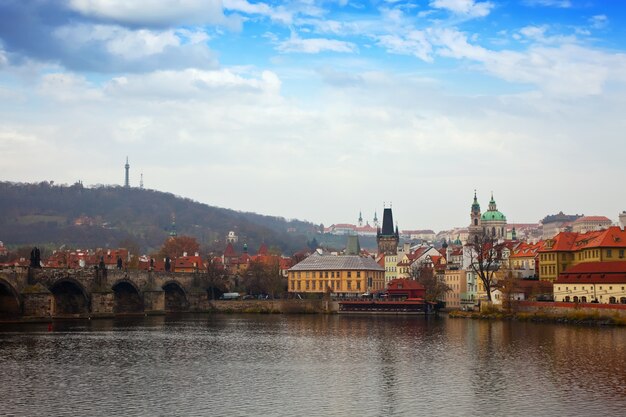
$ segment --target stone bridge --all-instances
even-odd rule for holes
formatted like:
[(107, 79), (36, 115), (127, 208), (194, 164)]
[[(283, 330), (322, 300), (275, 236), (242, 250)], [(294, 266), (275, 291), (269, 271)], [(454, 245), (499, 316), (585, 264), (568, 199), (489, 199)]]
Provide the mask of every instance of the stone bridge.
[(220, 294), (208, 284), (205, 273), (169, 273), (149, 271), (125, 270), (105, 270), (87, 269), (81, 270), (59, 269), (0, 269), (0, 318), (47, 319), (51, 318), (74, 317), (78, 318), (107, 317), (126, 314), (162, 314), (172, 312), (199, 312), (212, 310), (210, 300)]

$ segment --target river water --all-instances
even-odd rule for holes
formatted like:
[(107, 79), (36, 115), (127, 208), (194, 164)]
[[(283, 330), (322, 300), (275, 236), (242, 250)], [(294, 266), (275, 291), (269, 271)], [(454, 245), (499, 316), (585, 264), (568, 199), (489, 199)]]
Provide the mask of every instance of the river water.
[(0, 415), (28, 416), (72, 415), (89, 416), (203, 416), (207, 415), (244, 416), (553, 416), (626, 415), (626, 328), (581, 327), (561, 325), (395, 316), (255, 315), (200, 315), (192, 316), (62, 322), (38, 325), (0, 326)]

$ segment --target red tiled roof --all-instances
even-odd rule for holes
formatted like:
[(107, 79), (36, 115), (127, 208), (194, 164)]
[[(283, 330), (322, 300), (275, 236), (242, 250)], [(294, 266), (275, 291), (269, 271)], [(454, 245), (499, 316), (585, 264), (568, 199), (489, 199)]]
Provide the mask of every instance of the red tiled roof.
[(604, 216), (584, 216), (577, 219), (573, 222), (574, 224), (578, 223), (589, 222), (607, 222), (612, 223), (612, 221), (608, 218)]
[(530, 244), (525, 242), (520, 243), (514, 250), (510, 257), (511, 258), (522, 258), (535, 257), (538, 253), (545, 245), (545, 241), (542, 240), (534, 244)]
[[(388, 283), (387, 288), (392, 290), (403, 289), (425, 289), (425, 287), (417, 281), (408, 279), (401, 278), (397, 278), (392, 280)], [(403, 288), (399, 288), (400, 285)]]
[(232, 244), (232, 243), (229, 242), (226, 247), (224, 252), (224, 256), (227, 257), (233, 257), (237, 256), (237, 255)]
[(560, 274), (555, 283), (626, 283), (626, 262), (613, 261), (611, 262), (591, 262), (583, 263), (573, 266), (565, 272)]
[(264, 243), (262, 243), (257, 253), (257, 255), (264, 256), (268, 255), (268, 249), (266, 244)]
[(177, 258), (173, 261), (174, 271), (182, 269), (204, 269), (203, 261), (200, 256), (183, 256)]
[(565, 251), (574, 251), (589, 248), (611, 247), (626, 248), (626, 231), (617, 226), (613, 226), (606, 229), (584, 233), (564, 232), (559, 233), (553, 238), (554, 243), (551, 249), (545, 247), (540, 252)]

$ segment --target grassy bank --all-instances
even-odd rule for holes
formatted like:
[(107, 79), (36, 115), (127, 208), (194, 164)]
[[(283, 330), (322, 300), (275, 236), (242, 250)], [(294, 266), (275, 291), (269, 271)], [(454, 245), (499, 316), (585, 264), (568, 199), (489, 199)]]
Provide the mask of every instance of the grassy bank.
[(491, 320), (508, 320), (555, 323), (563, 323), (583, 325), (599, 325), (626, 326), (626, 318), (616, 315), (606, 314), (600, 314), (599, 312), (589, 313), (581, 311), (558, 314), (553, 314), (540, 311), (534, 312), (506, 312), (494, 309), (480, 312), (451, 311), (448, 317), (455, 318), (486, 319)]

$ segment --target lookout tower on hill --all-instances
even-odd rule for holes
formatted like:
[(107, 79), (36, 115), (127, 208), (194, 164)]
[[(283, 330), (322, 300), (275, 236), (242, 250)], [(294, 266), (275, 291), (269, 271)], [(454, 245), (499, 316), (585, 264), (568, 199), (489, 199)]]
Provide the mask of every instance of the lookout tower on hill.
[(125, 188), (129, 188), (130, 187), (129, 180), (129, 172), (130, 164), (129, 166), (128, 155), (126, 159), (125, 170), (125, 181), (124, 186)]

